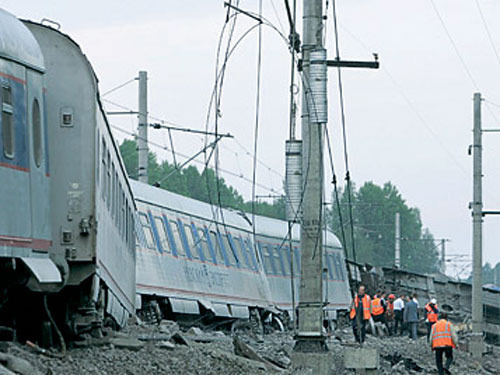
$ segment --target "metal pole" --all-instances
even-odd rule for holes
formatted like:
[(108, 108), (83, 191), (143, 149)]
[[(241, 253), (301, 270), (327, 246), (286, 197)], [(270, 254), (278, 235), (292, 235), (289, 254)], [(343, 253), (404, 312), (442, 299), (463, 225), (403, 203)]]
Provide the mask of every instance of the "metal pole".
[(481, 93), (474, 93), (474, 106), (473, 151), (473, 199), (472, 206), (473, 228), (473, 265), (472, 300), (472, 332), (471, 351), (473, 358), (480, 359), (483, 351), (482, 328), (483, 309), (482, 296), (482, 208), (482, 145), (481, 112)]
[(445, 274), (446, 270), (445, 257), (445, 245), (446, 241), (447, 240), (443, 239), (441, 241), (441, 273), (444, 274)]
[(400, 257), (400, 228), (400, 213), (396, 211), (395, 218), (395, 268), (400, 268), (401, 264)]
[(295, 295), (295, 289), (294, 266), (294, 254), (292, 236), (293, 222), (289, 221), (288, 226), (289, 235), (288, 235), (290, 254), (290, 262), (291, 280), (290, 278), (291, 286), (291, 291), (292, 309), (293, 329), (293, 333), (296, 334), (297, 323)]
[(149, 154), (148, 145), (148, 122), (147, 89), (147, 72), (143, 71), (139, 71), (139, 95), (138, 134), (138, 180), (144, 183), (148, 183), (148, 152)]
[(303, 178), (303, 214), (301, 224), (301, 276), (299, 293), (298, 318), (299, 325), (295, 351), (302, 352), (326, 351), (325, 336), (323, 332), (323, 249), (322, 242), (323, 198), (323, 154), (324, 132), (326, 120), (326, 52), (323, 48), (323, 23), (322, 19), (323, 13), (322, 0), (303, 0), (303, 39), (302, 54), (303, 66), (302, 129), (303, 150), (302, 154)]

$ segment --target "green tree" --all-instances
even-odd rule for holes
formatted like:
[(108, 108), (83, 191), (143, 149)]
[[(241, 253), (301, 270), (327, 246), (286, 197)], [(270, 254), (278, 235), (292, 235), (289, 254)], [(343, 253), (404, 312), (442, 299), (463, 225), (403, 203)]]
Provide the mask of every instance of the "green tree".
[[(398, 211), (400, 215), (401, 233), (401, 267), (407, 270), (425, 273), (436, 272), (438, 268), (438, 258), (434, 238), (428, 229), (423, 229), (419, 210), (408, 206), (395, 186), (388, 182), (381, 187), (371, 182), (366, 182), (358, 191), (353, 184), (351, 196), (352, 224), (350, 220), (349, 203), (349, 196), (347, 191), (339, 191), (339, 205), (337, 205), (335, 196), (333, 196), (334, 205), (328, 212), (330, 226), (337, 235), (342, 239), (342, 228), (344, 229), (345, 241), (349, 258), (353, 260), (355, 255), (356, 261), (381, 266), (392, 266), (394, 262), (395, 234), (395, 216)], [(352, 241), (354, 236), (354, 248)]]
[[(215, 171), (209, 167), (200, 172), (195, 166), (189, 166), (179, 170), (173, 165), (165, 161), (159, 163), (157, 157), (154, 153), (149, 152), (148, 167), (148, 180), (149, 184), (154, 184), (160, 182), (161, 188), (198, 200), (228, 208), (250, 212), (252, 211), (252, 202), (245, 202), (242, 196), (231, 186), (227, 184), (223, 178), (217, 178)], [(120, 147), (121, 154), (128, 174), (130, 178), (137, 179), (138, 161), (137, 143), (132, 140), (124, 140)], [(283, 198), (279, 198), (272, 204), (260, 202), (256, 202), (253, 206), (256, 214), (281, 219), (285, 218), (285, 204)]]
[[(482, 284), (494, 284), (498, 286), (500, 286), (500, 262), (495, 265), (497, 266), (493, 267), (492, 267), (490, 263), (488, 262), (483, 266), (482, 271)], [(466, 281), (472, 283), (472, 273)]]

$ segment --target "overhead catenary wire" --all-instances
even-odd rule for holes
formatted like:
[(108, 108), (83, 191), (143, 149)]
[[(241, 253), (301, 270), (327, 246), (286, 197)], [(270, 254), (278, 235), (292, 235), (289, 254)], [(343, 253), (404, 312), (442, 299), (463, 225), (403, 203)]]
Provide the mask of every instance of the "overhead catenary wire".
[(131, 79), (109, 90), (101, 94), (101, 98), (111, 93), (116, 91), (129, 84), (139, 79), (135, 77)]
[[(231, 176), (236, 177), (250, 183), (252, 182), (252, 180), (240, 174), (223, 168), (219, 168), (220, 171)], [(120, 132), (136, 138), (136, 139), (140, 138), (136, 132), (131, 131), (127, 130), (115, 125), (111, 125), (112, 128)], [(167, 152), (173, 152), (170, 148), (164, 145), (159, 144), (150, 140), (147, 141), (150, 145)], [(277, 190), (271, 187), (266, 186), (260, 183), (256, 183), (258, 187), (271, 193), (283, 192), (283, 189)], [(188, 159), (192, 156), (176, 151), (175, 150), (175, 156), (183, 158)], [(203, 161), (194, 159), (193, 162), (205, 166), (205, 164)]]
[(482, 9), (478, 0), (475, 0), (476, 5), (484, 28), (488, 38), (490, 45), (491, 46), (496, 58), (496, 60), (500, 67), (500, 56), (497, 47), (496, 47), (494, 42), (489, 28), (483, 13)]
[[(342, 71), (340, 65), (337, 68), (337, 75), (339, 94), (339, 101), (341, 113), (342, 137), (344, 153), (344, 158), (346, 175), (345, 175), (347, 195), (348, 195), (348, 209), (349, 219), (351, 223), (350, 231), (351, 243), (351, 248), (354, 262), (356, 262), (356, 253), (354, 229), (352, 202), (352, 188), (349, 164), (347, 139), (347, 135), (345, 111), (344, 100), (342, 77)], [(336, 57), (337, 61), (340, 61), (340, 48), (338, 26), (337, 21), (336, 0), (332, 0), (332, 8), (334, 29), (335, 43)], [(347, 244), (343, 245), (347, 247)]]
[[(253, 229), (253, 238), (254, 246), (256, 246), (255, 210), (257, 168), (258, 141), (260, 120), (260, 109), (261, 79), (262, 57), (262, 24), (259, 22), (257, 65), (256, 89), (255, 108), (254, 142), (254, 147), (253, 151), (254, 155), (252, 178), (252, 193), (251, 205)], [(262, 0), (259, 0), (259, 16), (262, 17)]]

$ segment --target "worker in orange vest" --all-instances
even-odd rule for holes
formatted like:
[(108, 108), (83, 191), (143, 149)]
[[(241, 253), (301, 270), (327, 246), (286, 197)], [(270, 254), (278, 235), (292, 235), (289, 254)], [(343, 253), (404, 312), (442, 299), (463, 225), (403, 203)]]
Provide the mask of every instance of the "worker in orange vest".
[(394, 318), (395, 317), (394, 310), (394, 305), (395, 295), (393, 294), (389, 294), (385, 313), (385, 317), (386, 325), (388, 329), (390, 336), (393, 332)]
[(361, 343), (365, 341), (366, 331), (366, 322), (370, 320), (371, 314), (371, 301), (370, 296), (365, 293), (365, 285), (359, 285), (358, 293), (353, 300), (351, 306), (350, 314), (350, 318), (352, 321), (353, 331), (355, 338), (357, 342)]
[[(450, 374), (449, 368), (453, 360), (453, 348), (455, 348), (458, 343), (458, 337), (454, 327), (448, 320), (447, 322), (448, 317), (446, 313), (441, 313), (439, 316), (439, 320), (432, 326), (431, 335), (431, 347), (434, 352), (435, 350), (436, 364), (439, 375)], [(443, 352), (446, 356), (446, 362), (443, 368)]]
[(430, 302), (426, 304), (425, 308), (426, 312), (426, 316), (427, 336), (428, 343), (430, 339), (430, 335), (432, 327), (438, 320), (438, 314), (439, 312), (437, 302), (435, 298), (432, 298)]
[(385, 310), (383, 300), (382, 300), (380, 291), (378, 291), (376, 295), (374, 297), (371, 303), (371, 312), (373, 319), (374, 322), (380, 322), (385, 323), (385, 318), (384, 314)]

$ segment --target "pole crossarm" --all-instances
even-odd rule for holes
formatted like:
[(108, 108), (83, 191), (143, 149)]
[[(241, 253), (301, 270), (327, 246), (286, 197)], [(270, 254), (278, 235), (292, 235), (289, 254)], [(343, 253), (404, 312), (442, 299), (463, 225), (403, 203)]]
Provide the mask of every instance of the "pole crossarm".
[(108, 115), (135, 115), (140, 113), (136, 111), (135, 111), (110, 111), (105, 113)]
[(334, 59), (336, 60), (327, 60), (327, 66), (330, 67), (356, 68), (378, 69), (379, 69), (380, 65), (378, 61), (377, 60), (373, 61), (354, 61), (338, 60)]
[(177, 131), (191, 133), (197, 134), (208, 135), (225, 138), (234, 138), (234, 136), (229, 133), (224, 134), (218, 133), (199, 130), (193, 129), (176, 127), (172, 126), (169, 126), (157, 123), (152, 123), (154, 124), (149, 124), (149, 126), (155, 129), (166, 129), (172, 131)]
[(482, 211), (481, 214), (483, 217), (487, 215), (500, 215), (500, 211)]

